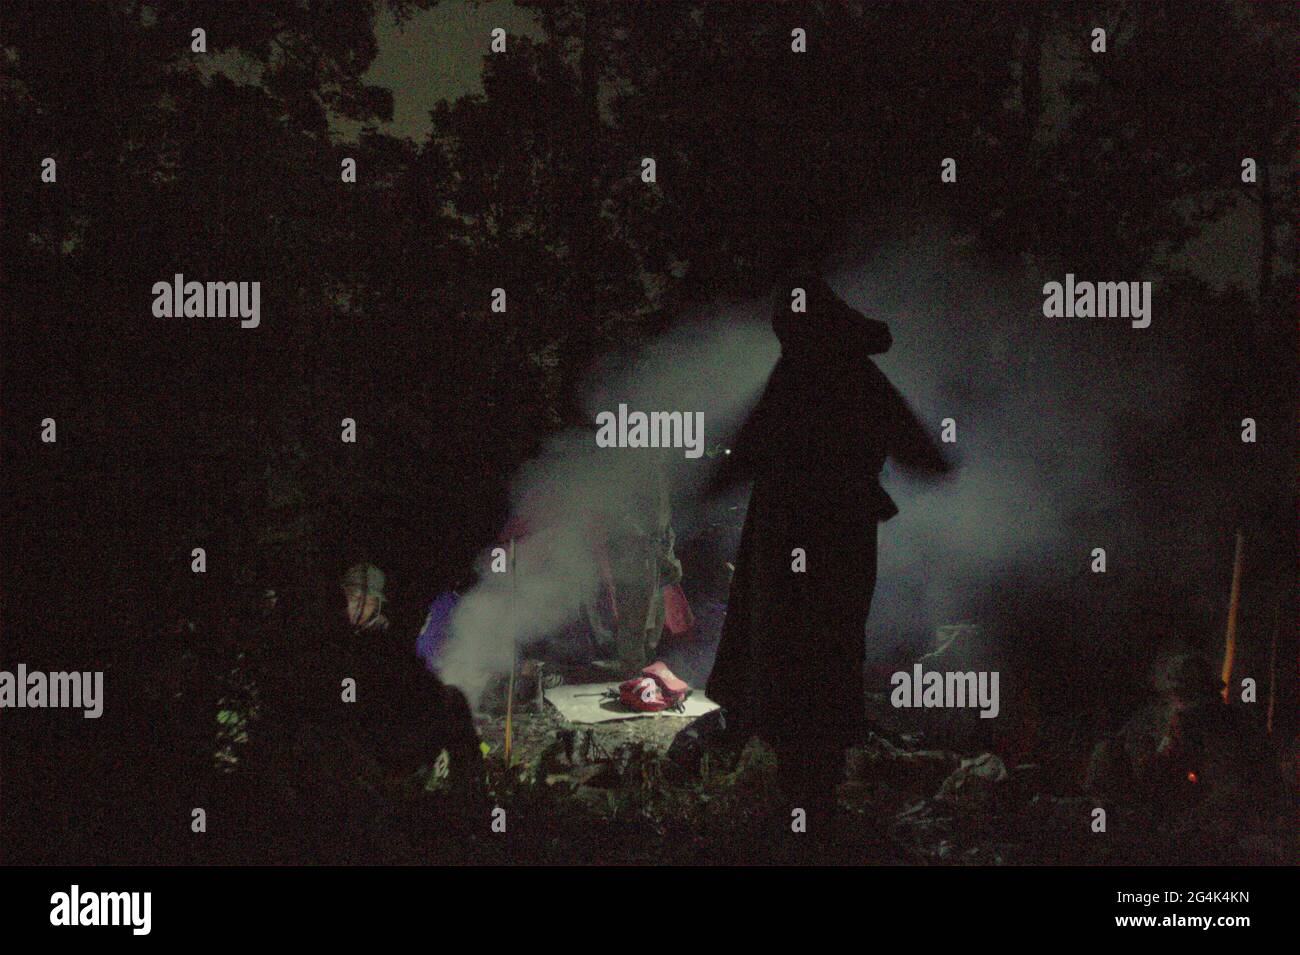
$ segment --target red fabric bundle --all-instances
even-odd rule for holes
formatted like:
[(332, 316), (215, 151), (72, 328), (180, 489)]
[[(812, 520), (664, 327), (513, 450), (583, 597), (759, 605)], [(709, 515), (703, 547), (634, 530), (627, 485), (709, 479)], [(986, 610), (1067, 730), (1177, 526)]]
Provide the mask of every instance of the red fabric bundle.
[(646, 675), (641, 675), (621, 683), (619, 690), (619, 699), (626, 706), (639, 712), (659, 712), (674, 704), (668, 701), (656, 680)]
[(674, 637), (680, 637), (690, 632), (695, 624), (695, 618), (684, 593), (679, 584), (673, 584), (663, 587), (663, 594), (666, 628)]
[(690, 691), (689, 685), (679, 678), (661, 661), (656, 661), (641, 671), (642, 676), (654, 680), (668, 706), (674, 706), (684, 701)]

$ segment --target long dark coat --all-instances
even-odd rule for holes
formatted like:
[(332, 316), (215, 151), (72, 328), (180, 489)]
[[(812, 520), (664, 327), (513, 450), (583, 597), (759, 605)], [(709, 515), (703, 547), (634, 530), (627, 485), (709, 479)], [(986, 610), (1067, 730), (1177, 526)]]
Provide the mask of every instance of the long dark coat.
[[(949, 466), (898, 393), (870, 359), (891, 345), (887, 327), (849, 308), (821, 281), (808, 279), (809, 313), (792, 314), (786, 299), (777, 303), (773, 323), (783, 351), (759, 402), (741, 432), (729, 462), (733, 473), (720, 479), (751, 477), (753, 486), (735, 569), (724, 628), (706, 694), (726, 708), (731, 722), (770, 741), (790, 762), (824, 759), (831, 765), (863, 730), (865, 627), (876, 579), (877, 523), (898, 512), (878, 480), (887, 455), (920, 471), (942, 472)], [(799, 550), (807, 560), (804, 572), (793, 570)]]

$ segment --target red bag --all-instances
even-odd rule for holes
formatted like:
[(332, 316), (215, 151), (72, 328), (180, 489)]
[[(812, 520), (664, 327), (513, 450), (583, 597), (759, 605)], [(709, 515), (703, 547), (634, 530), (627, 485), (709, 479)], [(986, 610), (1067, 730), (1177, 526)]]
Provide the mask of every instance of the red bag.
[(689, 685), (672, 673), (662, 661), (656, 661), (641, 671), (642, 675), (654, 680), (666, 701), (668, 706), (676, 706), (685, 700), (690, 691)]
[(668, 708), (672, 705), (666, 698), (659, 684), (650, 676), (642, 675), (626, 681), (619, 686), (619, 699), (626, 706), (639, 712), (658, 712)]

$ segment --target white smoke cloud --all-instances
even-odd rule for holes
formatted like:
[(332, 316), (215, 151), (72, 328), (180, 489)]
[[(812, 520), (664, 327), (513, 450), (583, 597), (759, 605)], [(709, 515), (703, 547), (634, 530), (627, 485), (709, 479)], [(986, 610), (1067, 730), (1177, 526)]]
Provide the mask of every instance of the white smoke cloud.
[[(935, 435), (946, 417), (956, 421), (958, 469), (951, 479), (935, 484), (909, 482), (888, 464), (883, 480), (901, 513), (881, 526), (878, 586), (869, 624), (869, 647), (885, 650), (899, 642), (915, 646), (938, 625), (971, 619), (1002, 580), (1067, 580), (1087, 571), (1093, 547), (1104, 547), (1112, 560), (1128, 554), (1143, 529), (1127, 518), (1133, 479), (1118, 460), (1118, 424), (1170, 410), (1180, 380), (1158, 330), (1135, 330), (1123, 319), (1047, 319), (1042, 316), (1042, 283), (1065, 273), (995, 274), (973, 267), (951, 254), (952, 244), (939, 232), (923, 232), (918, 238), (837, 272), (830, 281), (850, 304), (890, 324), (895, 346), (876, 360)], [(1157, 314), (1157, 323), (1174, 318)]]
[[(681, 450), (597, 448), (594, 431), (572, 429), (551, 440), (539, 457), (525, 465), (512, 483), (511, 514), (529, 529), (517, 545), (517, 579), (513, 589), (509, 574), (481, 573), (478, 584), (463, 597), (451, 619), (450, 640), (439, 664), (444, 680), (463, 689), (476, 705), (490, 674), (508, 671), (515, 648), (544, 636), (553, 635), (579, 619), (583, 606), (597, 597), (601, 573), (592, 542), (600, 533), (601, 520), (635, 512), (658, 480), (661, 466), (672, 481), (676, 527), (696, 496), (705, 469), (689, 465)], [(705, 444), (716, 445), (736, 430), (774, 365), (780, 349), (768, 328), (765, 303), (733, 305), (697, 316), (632, 355), (607, 359), (593, 376), (585, 406), (591, 416), (626, 403), (631, 410), (703, 412)], [(480, 571), (487, 569), (490, 547), (480, 556)]]
[[(1149, 414), (1168, 404), (1176, 383), (1150, 330), (1132, 330), (1127, 320), (1061, 320), (1042, 317), (1042, 275), (995, 276), (955, 260), (947, 236), (931, 232), (862, 261), (849, 261), (827, 277), (847, 303), (890, 325), (895, 346), (877, 362), (936, 435), (944, 417), (957, 421), (959, 470), (940, 484), (915, 483), (887, 466), (884, 481), (901, 513), (881, 526), (879, 580), (868, 629), (870, 643), (884, 650), (899, 642), (916, 644), (937, 625), (968, 619), (1001, 577), (1066, 577), (1084, 570), (1092, 546), (1118, 548), (1140, 530), (1115, 519), (1129, 494), (1114, 464), (1115, 422), (1130, 413)], [(600, 571), (590, 543), (594, 516), (626, 512), (646, 490), (666, 452), (673, 484), (675, 524), (680, 534), (707, 504), (699, 499), (705, 468), (683, 466), (681, 452), (597, 449), (593, 432), (572, 431), (555, 438), (512, 482), (513, 513), (541, 527), (519, 545), (517, 590), (508, 575), (485, 573), (454, 614), (442, 674), (476, 700), (490, 672), (506, 671), (516, 646), (563, 629), (598, 592)], [(610, 359), (594, 373), (586, 407), (591, 414), (627, 403), (632, 410), (703, 411), (707, 446), (728, 443), (757, 398), (779, 354), (766, 298), (701, 312), (629, 357)]]

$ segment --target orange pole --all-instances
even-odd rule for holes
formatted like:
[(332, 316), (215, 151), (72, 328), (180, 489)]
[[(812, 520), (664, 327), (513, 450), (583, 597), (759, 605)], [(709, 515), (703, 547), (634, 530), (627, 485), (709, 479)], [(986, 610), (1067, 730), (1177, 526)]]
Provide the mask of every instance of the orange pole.
[(1232, 674), (1235, 652), (1243, 559), (1244, 543), (1244, 534), (1239, 528), (1236, 535), (1236, 544), (1225, 640), (1225, 646), (1221, 676), (1223, 684), (1222, 697), (1226, 704), (1229, 697), (1229, 686)]
[[(512, 716), (516, 674), (516, 653), (514, 643), (514, 636), (513, 631), (509, 634), (512, 645), (512, 659), (510, 675), (508, 683), (508, 692), (504, 739), (504, 759), (507, 767), (511, 766), (512, 748)], [(515, 611), (515, 573), (516, 569), (515, 540), (512, 536), (510, 540), (510, 550), (509, 554), (511, 579), (511, 593), (510, 606), (512, 616)]]

